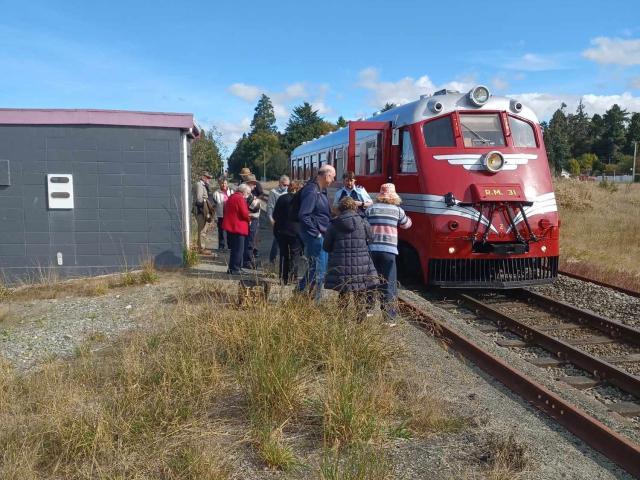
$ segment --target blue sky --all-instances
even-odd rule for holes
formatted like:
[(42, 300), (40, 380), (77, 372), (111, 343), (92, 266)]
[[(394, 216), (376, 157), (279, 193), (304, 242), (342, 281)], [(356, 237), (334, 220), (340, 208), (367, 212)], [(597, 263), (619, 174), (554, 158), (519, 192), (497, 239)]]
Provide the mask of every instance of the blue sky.
[(590, 113), (601, 113), (616, 102), (632, 111), (640, 111), (640, 2), (631, 1), (467, 1), (449, 2), (409, 1), (334, 1), (314, 2), (288, 1), (184, 2), (120, 0), (87, 2), (34, 0), (17, 5), (14, 1), (0, 1), (0, 108), (92, 108), (192, 112), (203, 127), (217, 126), (229, 148), (249, 125), (258, 96), (264, 92), (273, 99), (280, 128), (284, 127), (292, 107), (308, 100), (327, 119), (366, 117), (389, 101), (401, 104), (445, 86), (466, 90), (479, 83), (488, 85), (494, 93), (516, 97), (534, 108), (544, 120), (564, 101), (572, 112), (581, 97)]

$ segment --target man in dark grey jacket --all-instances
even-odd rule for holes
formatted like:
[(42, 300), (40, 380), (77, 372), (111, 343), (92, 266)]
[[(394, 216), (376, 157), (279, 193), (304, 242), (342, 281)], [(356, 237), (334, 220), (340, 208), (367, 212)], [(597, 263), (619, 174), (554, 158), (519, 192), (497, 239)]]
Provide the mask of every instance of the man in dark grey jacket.
[(303, 243), (308, 263), (307, 272), (301, 279), (297, 287), (297, 291), (311, 290), (316, 289), (315, 294), (316, 301), (322, 298), (322, 292), (328, 257), (327, 253), (322, 247), (324, 234), (329, 226), (331, 215), (330, 206), (326, 189), (335, 179), (336, 173), (334, 168), (330, 165), (325, 165), (320, 168), (315, 179), (307, 183), (300, 192), (300, 207), (298, 217), (300, 224), (300, 236)]

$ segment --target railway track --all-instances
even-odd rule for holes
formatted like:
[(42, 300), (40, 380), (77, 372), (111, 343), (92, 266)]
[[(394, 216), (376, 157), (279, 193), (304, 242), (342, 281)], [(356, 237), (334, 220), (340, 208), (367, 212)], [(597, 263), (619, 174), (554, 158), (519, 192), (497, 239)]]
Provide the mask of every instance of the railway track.
[[(495, 341), (501, 346), (510, 349), (535, 346), (546, 351), (546, 355), (538, 355), (528, 360), (533, 364), (545, 368), (570, 365), (577, 374), (564, 377), (562, 381), (576, 388), (586, 389), (603, 383), (613, 385), (627, 396), (609, 408), (620, 415), (631, 417), (640, 415), (640, 330), (532, 292), (521, 289), (506, 293), (455, 292), (452, 299), (438, 299), (436, 303), (445, 310), (459, 309), (461, 305), (472, 313), (470, 321), (477, 329), (478, 335), (505, 335)], [(424, 311), (404, 292), (400, 297), (405, 314), (417, 324), (441, 337), (453, 348), (505, 385), (633, 475), (640, 478), (640, 445), (612, 429), (577, 406), (483, 348), (469, 336)]]

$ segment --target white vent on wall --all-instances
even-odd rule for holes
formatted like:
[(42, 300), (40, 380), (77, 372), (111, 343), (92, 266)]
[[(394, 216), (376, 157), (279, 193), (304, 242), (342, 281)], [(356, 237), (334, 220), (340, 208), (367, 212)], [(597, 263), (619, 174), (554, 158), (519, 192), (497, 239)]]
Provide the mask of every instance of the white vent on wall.
[(74, 209), (73, 183), (72, 174), (47, 174), (48, 209)]

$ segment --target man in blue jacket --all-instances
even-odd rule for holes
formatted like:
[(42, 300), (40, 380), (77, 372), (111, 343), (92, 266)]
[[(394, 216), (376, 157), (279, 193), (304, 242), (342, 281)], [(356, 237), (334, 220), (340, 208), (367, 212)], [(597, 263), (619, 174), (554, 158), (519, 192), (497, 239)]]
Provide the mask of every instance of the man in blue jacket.
[(298, 217), (300, 224), (300, 233), (308, 263), (307, 271), (300, 281), (297, 287), (297, 291), (305, 291), (308, 287), (311, 291), (316, 287), (315, 296), (316, 300), (321, 300), (322, 291), (327, 264), (328, 254), (322, 247), (324, 235), (329, 225), (331, 218), (330, 204), (327, 195), (326, 189), (335, 180), (336, 170), (330, 165), (324, 165), (319, 170), (315, 179), (307, 183), (300, 192), (300, 207)]

